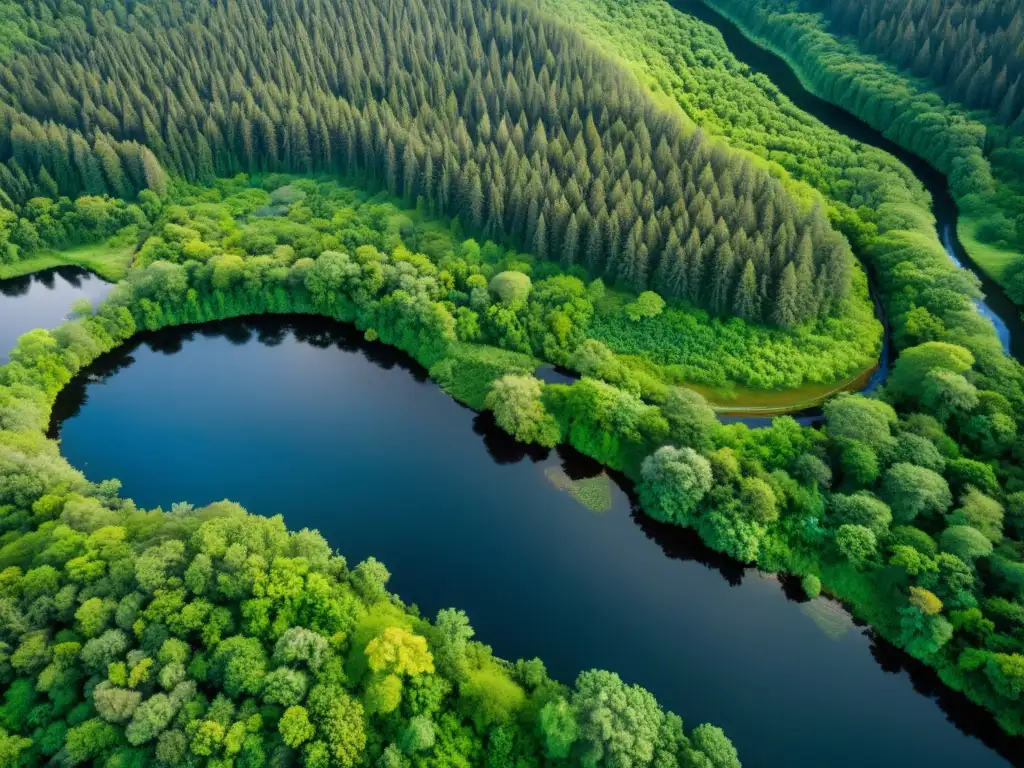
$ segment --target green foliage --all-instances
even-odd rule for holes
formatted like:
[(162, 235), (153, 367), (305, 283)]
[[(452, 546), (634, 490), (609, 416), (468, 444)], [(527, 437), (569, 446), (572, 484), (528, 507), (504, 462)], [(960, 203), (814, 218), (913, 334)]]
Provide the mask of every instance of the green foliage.
[(892, 508), (893, 518), (899, 524), (909, 523), (919, 517), (934, 518), (944, 513), (952, 503), (952, 497), (946, 480), (940, 475), (932, 471), (906, 463), (898, 463), (887, 471), (882, 481), (882, 495)]
[(740, 768), (740, 762), (736, 750), (720, 728), (707, 724), (696, 727), (690, 737), (693, 748), (700, 754), (695, 765), (713, 768)]
[(818, 597), (821, 593), (821, 582), (819, 578), (813, 574), (809, 574), (801, 579), (801, 585), (804, 592), (807, 597), (813, 599)]
[(868, 528), (878, 539), (886, 534), (893, 517), (889, 506), (869, 492), (865, 491), (860, 491), (852, 495), (834, 494), (829, 498), (829, 520), (840, 526), (846, 524), (856, 525)]
[(510, 272), (506, 271), (499, 274), (492, 278), (489, 284), (490, 291), (504, 304), (512, 306), (519, 306), (525, 303), (532, 289), (532, 284), (529, 276), (519, 272)]
[(854, 524), (842, 524), (836, 532), (836, 545), (844, 557), (852, 564), (857, 567), (865, 565), (869, 559), (875, 555), (877, 547), (877, 540), (874, 533), (869, 529), (863, 526)]
[(865, 291), (864, 295), (844, 306), (843, 320), (792, 331), (744, 322), (737, 318), (721, 319), (679, 303), (670, 303), (663, 311), (652, 317), (630, 318), (632, 303), (617, 295), (598, 303), (590, 329), (591, 335), (621, 355), (633, 356), (662, 369), (676, 380), (712, 387), (721, 387), (733, 382), (757, 389), (793, 389), (816, 384), (828, 384), (854, 377), (877, 362), (880, 350), (881, 330), (870, 310)]
[(963, 525), (952, 525), (943, 531), (939, 539), (941, 549), (957, 556), (965, 562), (972, 562), (976, 559), (991, 554), (992, 550), (992, 543), (979, 531), (969, 526)]
[(1023, 230), (1014, 223), (1021, 217), (1019, 186), (1020, 138), (1024, 133), (1024, 100), (1020, 80), (1021, 7), (1018, 1), (970, 3), (878, 1), (864, 4), (852, 0), (713, 0), (712, 4), (734, 18), (752, 35), (783, 53), (811, 89), (852, 112), (949, 176), (951, 190), (961, 209), (972, 216), (971, 237), (964, 239), (973, 255), (997, 280), (1007, 268), (1019, 269)]
[(506, 375), (493, 383), (484, 403), (485, 407), (493, 412), (498, 425), (522, 442), (553, 446), (560, 442), (561, 436), (557, 422), (546, 410), (542, 401), (542, 382), (531, 376)]
[[(206, 760), (255, 765), (283, 744), (309, 765), (400, 764), (476, 764), (486, 742), (489, 760), (521, 752), (526, 760), (543, 748), (554, 760), (576, 762), (572, 750), (584, 725), (572, 691), (548, 679), (542, 663), (505, 664), (476, 642), (464, 613), (441, 610), (434, 625), (411, 614), (386, 590), (391, 573), (373, 557), (351, 568), (314, 532), (289, 533), (279, 518), (250, 517), (234, 503), (143, 514), (107, 484), (93, 486), (64, 463), (54, 445), (41, 437), (47, 419), (32, 417), (29, 433), (0, 432), (0, 503), (9, 529), (25, 535), (0, 541), (0, 563), (19, 566), (15, 595), (24, 624), (4, 626), (14, 639), (8, 659), (0, 748), (13, 756), (42, 744), (51, 756), (62, 750), (69, 763), (110, 764), (130, 748), (139, 761), (190, 764)], [(80, 368), (142, 328), (257, 311), (318, 311), (378, 327), (383, 338), (432, 357), (447, 348), (446, 327), (435, 315), (445, 309), (438, 266), (393, 240), (389, 258), (365, 239), (376, 241), (373, 228), (364, 228), (352, 251), (321, 249), (324, 235), (306, 232), (311, 254), (248, 255), (229, 260), (223, 250), (237, 232), (221, 229), (205, 259), (139, 265), (106, 303), (54, 333), (28, 333), (0, 373), (2, 424), (25, 408), (47, 410), (57, 390)], [(669, 432), (656, 408), (594, 381), (592, 393), (611, 397), (598, 423), (622, 423), (622, 441), (640, 451)], [(459, 359), (490, 373), (512, 364), (530, 370), (534, 360), (496, 350), (478, 355), (454, 344)], [(572, 294), (576, 286), (541, 280), (522, 310), (555, 306), (550, 297)], [(680, 762), (694, 758), (680, 729), (671, 749)], [(531, 404), (547, 412), (539, 381), (521, 377), (530, 386)], [(314, 205), (325, 188), (312, 185), (297, 205)], [(702, 418), (699, 412), (676, 420), (694, 431)], [(383, 205), (357, 213), (369, 219), (394, 210)], [(37, 711), (43, 696), (69, 704)], [(65, 681), (91, 679), (89, 687), (64, 689)], [(172, 212), (177, 222), (189, 221), (195, 209)], [(402, 311), (384, 309), (388, 297), (405, 303)], [(627, 740), (633, 726), (627, 719), (619, 727)], [(41, 600), (48, 607), (30, 612), (28, 606)]]
[(543, 736), (546, 755), (553, 759), (564, 759), (568, 757), (573, 746), (579, 735), (579, 727), (576, 714), (565, 699), (559, 698), (546, 703), (539, 714), (539, 725)]
[[(732, 765), (736, 755), (715, 730), (698, 728), (688, 747), (680, 726), (645, 693), (605, 674), (580, 677), (576, 693), (493, 660), (458, 614), (439, 616), (434, 627), (406, 612), (386, 588), (390, 573), (372, 558), (350, 570), (319, 541), (224, 505), (184, 515), (144, 515), (70, 469), (43, 435), (55, 395), (80, 369), (140, 330), (254, 313), (311, 312), (333, 317), (410, 353), (461, 400), (493, 409), (502, 427), (550, 446), (561, 438), (639, 481), (641, 498), (651, 515), (694, 527), (711, 546), (770, 569), (816, 574), (883, 633), (948, 674), (964, 652), (974, 666), (957, 684), (1008, 723), (1021, 722), (1011, 641), (1015, 612), (991, 600), (1022, 596), (1017, 422), (1024, 421), (1024, 380), (973, 313), (977, 284), (945, 262), (919, 189), (894, 161), (812, 125), (767, 84), (744, 74), (705, 29), (658, 2), (547, 0), (541, 5), (579, 10), (583, 35), (601, 34), (585, 21), (615, 11), (618, 52), (712, 129), (771, 162), (757, 163), (690, 129), (666, 98), (654, 105), (632, 80), (558, 24), (505, 1), (455, 14), (436, 0), (420, 0), (397, 22), (372, 2), (323, 2), (324, 37), (288, 4), (242, 1), (254, 19), (272, 11), (284, 36), (252, 24), (253, 43), (276, 56), (270, 88), (256, 91), (218, 75), (244, 64), (259, 76), (265, 65), (228, 33), (224, 45), (204, 45), (237, 22), (201, 3), (181, 17), (209, 22), (180, 25), (177, 0), (96, 17), (50, 55), (53, 90), (91, 95), (53, 123), (81, 164), (60, 185), (111, 184), (102, 133), (126, 133), (129, 114), (164, 114), (149, 102), (153, 87), (180, 96), (180, 111), (141, 133), (179, 181), (252, 170), (327, 170), (383, 185), (418, 210), (311, 179), (265, 177), (256, 191), (245, 176), (139, 195), (141, 249), (128, 278), (95, 314), (23, 338), (0, 377), (0, 506), (12, 535), (0, 543), (0, 562), (24, 569), (22, 601), (54, 598), (12, 637), (3, 723), (14, 738), (34, 732), (36, 699), (60, 697), (66, 669), (85, 681), (77, 713), (45, 712), (71, 762), (108, 760), (128, 743), (143, 759), (258, 762), (288, 739), (308, 765), (505, 763), (526, 744), (591, 765), (651, 764)], [(902, 352), (881, 398), (844, 397), (829, 404), (823, 433), (780, 418), (770, 428), (720, 427), (701, 397), (671, 387), (692, 376), (771, 387), (826, 383), (861, 370), (877, 353), (878, 326), (866, 308), (866, 285), (829, 218), (872, 264)], [(4, 146), (0, 183), (10, 199), (6, 236), (31, 241), (27, 208), (62, 153), (42, 154), (36, 117), (5, 107), (12, 143)], [(144, 32), (197, 53), (194, 60), (139, 67), (148, 87), (116, 100), (87, 86), (65, 61), (68, 50), (95, 53), (101, 75), (139, 58)], [(421, 67), (426, 90), (408, 91), (405, 67), (423, 63), (413, 41), (430, 28), (460, 52), (451, 68)], [(382, 33), (401, 51), (398, 77), (384, 77), (376, 51), (354, 69), (349, 56)], [(541, 385), (531, 375), (538, 358), (575, 367), (586, 375), (574, 385)], [(493, 100), (472, 71), (510, 84)], [(334, 44), (333, 74), (307, 64)], [(542, 36), (560, 52), (557, 69), (537, 53)], [(461, 214), (446, 231), (427, 212)], [(113, 147), (124, 168), (144, 155)], [(650, 285), (670, 300), (665, 308), (641, 292)], [(768, 329), (710, 312), (788, 326)], [(29, 50), (17, 62), (29, 72), (38, 60)], [(458, 243), (461, 225), (482, 238)]]
[[(2, 116), (12, 135), (0, 153), (0, 182), (6, 201), (22, 207), (34, 198), (87, 193), (129, 198), (142, 191), (153, 209), (168, 189), (167, 175), (203, 185), (243, 171), (342, 174), (369, 180), (424, 210), (455, 216), (475, 233), (532, 252), (539, 260), (587, 270), (638, 293), (649, 287), (720, 314), (794, 327), (834, 315), (851, 290), (850, 250), (819, 209), (802, 206), (772, 175), (726, 147), (710, 145), (686, 120), (651, 97), (613, 60), (585, 45), (567, 26), (510, 0), (454, 16), (441, 0), (417, 0), (411, 13), (396, 20), (378, 0), (324, 2), (313, 17), (299, 14), (287, 0), (243, 0), (237, 14), (222, 14), (214, 4), (163, 0), (155, 9), (131, 4), (55, 37), (44, 48), (18, 45), (0, 65), (9, 93)], [(142, 248), (145, 263), (166, 258), (168, 250), (202, 256), (205, 244), (177, 222), (170, 222)], [(292, 184), (254, 213), (271, 214), (307, 203)], [(125, 99), (92, 87), (78, 64), (84, 57), (100, 81), (123, 81)], [(270, 255), (275, 244), (256, 229), (240, 243), (250, 254)], [(443, 67), (415, 40), (445, 40), (452, 48)], [(32, 239), (17, 220), (0, 230), (0, 245)], [(384, 76), (382, 39), (394, 44), (394, 76)], [(48, 0), (33, 0), (25, 6), (30, 17), (51, 17)], [(69, 1), (62, 12), (90, 16), (90, 3)], [(155, 57), (150, 46), (192, 52), (190, 57)], [(770, 210), (769, 233), (759, 238), (756, 211)], [(249, 87), (234, 76), (241, 70), (274, 87)], [(35, 80), (44, 81), (49, 102), (36, 98)], [(560, 67), (547, 66), (546, 51), (557, 51)], [(297, 224), (326, 219), (314, 210)], [(775, 311), (776, 295), (787, 297), (785, 311)], [(173, 110), (154, 94), (175, 95)], [(483, 67), (493, 82), (484, 98)], [(521, 290), (510, 290), (503, 301), (522, 299)], [(468, 261), (486, 258), (480, 247)], [(696, 238), (696, 251), (682, 247)], [(479, 80), (469, 96), (466, 83)]]
[(648, 513), (657, 519), (673, 522), (683, 525), (687, 524), (690, 515), (710, 489), (713, 481), (711, 467), (707, 460), (690, 448), (679, 449), (667, 446), (661, 448), (644, 461), (641, 471), (641, 482), (638, 488), (642, 502)]
[(645, 291), (638, 296), (637, 299), (626, 306), (625, 311), (630, 320), (637, 322), (643, 319), (656, 317), (661, 314), (665, 307), (665, 301), (657, 294), (651, 291)]
[(578, 738), (581, 751), (580, 764), (588, 768), (622, 765), (646, 765), (653, 761), (665, 715), (649, 693), (635, 686), (626, 686), (616, 674), (604, 672), (584, 672), (578, 678), (572, 704), (578, 711), (580, 724)]

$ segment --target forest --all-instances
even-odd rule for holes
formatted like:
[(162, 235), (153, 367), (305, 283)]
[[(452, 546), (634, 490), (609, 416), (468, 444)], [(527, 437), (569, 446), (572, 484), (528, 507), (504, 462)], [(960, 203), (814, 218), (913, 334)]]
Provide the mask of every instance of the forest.
[(983, 0), (979, 2), (946, 2), (875, 0), (866, 3), (847, 0), (810, 0), (808, 7), (824, 12), (837, 34), (855, 36), (867, 51), (889, 59), (900, 68), (947, 87), (952, 97), (972, 108), (983, 108), (994, 112), (1004, 124), (1011, 125), (1021, 118), (1024, 107), (1024, 56), (1020, 47), (1024, 39), (1024, 4), (1018, 0)]
[[(443, 3), (261, 3), (251, 0), (230, 5), (197, 3), (195, 23), (185, 24), (173, 14), (174, 3), (138, 7), (130, 16), (120, 3), (99, 3), (78, 26), (69, 21), (45, 49), (16, 53), (0, 66), (1, 186), (18, 205), (36, 196), (159, 191), (166, 182), (162, 167), (193, 182), (254, 171), (331, 172), (381, 179), (390, 191), (446, 214), (462, 213), (474, 230), (568, 265), (583, 263), (593, 274), (638, 290), (650, 286), (721, 315), (734, 314), (787, 327), (830, 314), (849, 292), (851, 261), (848, 245), (831, 228), (822, 209), (799, 206), (768, 173), (664, 113), (612, 64), (577, 43), (573, 31), (534, 18), (512, 3), (459, 3), (452, 12)], [(49, 3), (39, 1), (25, 9), (32, 19), (49, 16)]]
[[(373, 558), (351, 568), (318, 534), (247, 514), (234, 504), (143, 511), (121, 496), (118, 481), (88, 482), (46, 437), (55, 397), (90, 362), (145, 330), (262, 313), (324, 314), (411, 354), (457, 401), (493, 412), (496, 424), (524, 443), (572, 446), (633, 480), (642, 509), (655, 520), (695, 529), (707, 545), (766, 571), (798, 575), (810, 597), (825, 591), (993, 715), (1007, 733), (1024, 734), (1024, 367), (1003, 354), (991, 325), (974, 310), (978, 281), (952, 265), (937, 240), (925, 191), (895, 159), (840, 136), (795, 109), (766, 78), (749, 74), (706, 27), (661, 2), (469, 0), (275, 0), (35, 1), (4, 7), (0, 53), (0, 225), (4, 260), (127, 234), (138, 246), (127, 277), (98, 308), (79, 306), (65, 325), (24, 335), (0, 372), (0, 750), (3, 764), (200, 765), (540, 766), (553, 765), (735, 768), (740, 760), (721, 729), (702, 725), (689, 731), (644, 691), (607, 672), (584, 672), (571, 688), (549, 679), (541, 661), (504, 662), (476, 640), (466, 615), (445, 609), (432, 622), (387, 592), (388, 570)], [(873, 396), (843, 395), (828, 401), (820, 429), (783, 417), (764, 430), (720, 424), (711, 405), (684, 384), (736, 382), (768, 389), (842, 379), (877, 359), (880, 327), (871, 312), (865, 270), (872, 272), (899, 354), (886, 385)], [(543, 384), (533, 374), (542, 361), (581, 373), (574, 384)], [(950, 156), (954, 189), (987, 171)], [(962, 147), (939, 128), (928, 138), (954, 156)], [(614, 60), (598, 50), (614, 36)]]
[[(1024, 113), (1020, 109), (1020, 74), (1024, 57), (1020, 50), (1020, 2), (962, 3), (957, 1), (893, 3), (851, 3), (814, 0), (759, 0), (749, 3), (732, 0), (710, 0), (710, 4), (739, 21), (751, 34), (788, 58), (814, 92), (850, 111), (948, 176), (950, 189), (962, 215), (959, 230), (972, 259), (1005, 287), (1013, 301), (1024, 305), (1024, 191), (1020, 183), (1024, 159)], [(934, 70), (921, 77), (926, 58)]]
[[(270, 176), (255, 190), (241, 179), (209, 188), (181, 188), (157, 216), (161, 236), (149, 236), (128, 276), (95, 315), (90, 310), (51, 334), (40, 329), (23, 337), (0, 378), (0, 423), (12, 437), (43, 433), (55, 393), (98, 354), (139, 330), (268, 312), (320, 314), (357, 325), (367, 336), (398, 347), (415, 357), (455, 398), (494, 412), (497, 424), (521, 441), (551, 446), (564, 441), (635, 480), (644, 510), (655, 519), (696, 528), (707, 543), (744, 562), (804, 576), (810, 595), (823, 588), (847, 601), (882, 634), (938, 669), (944, 681), (991, 709), (1008, 732), (1020, 732), (1024, 716), (1018, 697), (1024, 630), (1020, 621), (1024, 482), (1017, 456), (1022, 408), (1019, 367), (1008, 370), (1017, 380), (985, 377), (986, 362), (952, 341), (930, 341), (903, 349), (881, 399), (845, 396), (827, 403), (823, 431), (779, 417), (768, 430), (721, 425), (700, 395), (657, 379), (630, 358), (616, 355), (585, 333), (595, 288), (570, 275), (534, 280), (493, 243), (460, 242), (431, 218), (337, 186)], [(564, 355), (586, 376), (573, 385), (542, 384), (532, 376), (539, 359), (557, 360)], [(210, 224), (230, 210), (239, 221), (224, 235)], [(637, 297), (632, 315), (663, 311), (658, 302)], [(31, 526), (34, 513), (27, 509), (10, 519)], [(311, 239), (294, 238), (305, 222), (315, 233)], [(195, 232), (174, 243), (168, 236), (183, 230)], [(314, 210), (330, 216), (315, 222)]]

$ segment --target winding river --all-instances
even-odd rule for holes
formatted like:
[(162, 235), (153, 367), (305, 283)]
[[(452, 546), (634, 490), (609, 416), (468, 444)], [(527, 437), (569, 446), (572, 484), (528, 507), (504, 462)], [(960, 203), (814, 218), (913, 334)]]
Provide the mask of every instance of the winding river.
[[(799, 590), (705, 549), (693, 534), (649, 521), (635, 510), (626, 483), (568, 448), (552, 452), (519, 446), (487, 419), (452, 402), (407, 356), (364, 340), (352, 328), (317, 319), (268, 317), (153, 333), (101, 359), (79, 376), (58, 400), (53, 428), (68, 459), (94, 480), (120, 477), (126, 494), (147, 508), (186, 499), (201, 505), (227, 496), (260, 514), (282, 514), (291, 528), (315, 527), (353, 563), (373, 553), (393, 570), (392, 589), (430, 614), (451, 604), (466, 609), (480, 638), (506, 658), (541, 656), (554, 676), (568, 681), (585, 668), (604, 667), (648, 688), (691, 726), (706, 719), (726, 728), (748, 768), (930, 765), (990, 767), (1024, 764), (1024, 741), (1004, 736), (988, 715), (939, 683), (933, 673), (856, 624), (836, 605), (823, 599), (801, 603)], [(771, 77), (795, 104), (837, 130), (896, 155), (918, 175), (932, 194), (940, 234), (952, 259), (971, 266), (955, 235), (956, 209), (942, 175), (850, 115), (805, 91), (786, 62), (749, 41), (735, 26), (703, 4), (683, 2), (682, 8), (719, 28), (736, 57)], [(97, 301), (110, 287), (80, 270), (61, 270), (0, 284), (0, 349), (8, 350), (27, 329), (56, 326), (79, 295)], [(1019, 315), (998, 288), (982, 277), (988, 297), (978, 308), (991, 317), (1004, 344), (1020, 357), (1024, 334)]]
[(693, 534), (652, 522), (635, 511), (625, 483), (569, 449), (552, 452), (520, 446), (481, 416), (453, 402), (410, 358), (379, 344), (368, 344), (353, 328), (314, 318), (268, 317), (151, 333), (102, 359), (78, 376), (56, 403), (54, 428), (66, 457), (92, 479), (121, 478), (124, 492), (146, 508), (187, 499), (199, 505), (227, 497), (260, 514), (282, 514), (290, 528), (315, 527), (353, 563), (373, 553), (393, 570), (392, 588), (429, 615), (451, 604), (466, 609), (480, 638), (506, 658), (541, 656), (554, 676), (567, 681), (586, 668), (604, 667), (648, 688), (689, 723), (716, 721), (734, 738), (747, 768), (931, 765), (995, 768), (1024, 753), (1024, 742), (1004, 737), (985, 713), (936, 683), (934, 675), (851, 621), (837, 605), (823, 599), (800, 604), (796, 589), (705, 549)]
[(718, 30), (732, 54), (753, 71), (764, 74), (797, 108), (813, 116), (832, 129), (864, 144), (878, 148), (894, 156), (915, 174), (932, 197), (937, 233), (950, 258), (957, 266), (971, 270), (980, 280), (985, 299), (976, 302), (979, 312), (992, 322), (1004, 350), (1019, 360), (1024, 360), (1024, 321), (1019, 310), (998, 285), (973, 263), (957, 236), (958, 209), (950, 192), (947, 178), (921, 158), (905, 149), (859, 118), (807, 90), (791, 66), (781, 57), (748, 38), (738, 26), (702, 0), (669, 0), (670, 4)]

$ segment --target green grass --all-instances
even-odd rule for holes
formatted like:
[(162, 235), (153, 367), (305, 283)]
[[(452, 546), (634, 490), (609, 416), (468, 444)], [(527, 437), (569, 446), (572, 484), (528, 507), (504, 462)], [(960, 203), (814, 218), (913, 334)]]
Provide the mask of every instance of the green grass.
[(1021, 256), (1019, 252), (983, 242), (978, 239), (977, 232), (983, 221), (979, 219), (962, 215), (959, 219), (957, 230), (959, 238), (968, 254), (975, 264), (993, 279), (999, 282), (1006, 268)]
[(60, 251), (41, 252), (27, 259), (10, 264), (0, 264), (0, 279), (6, 279), (25, 275), (59, 266), (73, 265), (82, 267), (112, 282), (117, 282), (125, 277), (133, 259), (135, 250), (134, 241), (127, 244), (120, 238), (114, 238), (104, 243), (96, 244)]

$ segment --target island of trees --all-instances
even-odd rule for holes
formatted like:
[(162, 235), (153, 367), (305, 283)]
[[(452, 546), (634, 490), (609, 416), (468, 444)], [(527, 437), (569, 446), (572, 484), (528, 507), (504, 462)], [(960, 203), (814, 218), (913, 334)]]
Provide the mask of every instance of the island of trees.
[[(123, 2), (22, 3), (0, 63), (4, 258), (122, 232), (137, 238), (136, 262), (106, 302), (54, 330), (24, 335), (0, 374), (0, 630), (2, 754), (11, 762), (283, 764), (298, 754), (310, 765), (653, 765), (722, 768), (739, 764), (722, 732), (704, 725), (688, 733), (647, 694), (606, 673), (585, 673), (571, 690), (549, 680), (538, 662), (504, 663), (475, 641), (465, 616), (446, 610), (429, 622), (386, 592), (387, 571), (372, 559), (351, 569), (317, 535), (252, 517), (230, 504), (147, 512), (120, 498), (116, 482), (89, 484), (44, 436), (55, 396), (87, 364), (141, 330), (267, 312), (325, 314), (410, 353), (459, 401), (493, 411), (498, 424), (523, 442), (567, 443), (634, 479), (644, 511), (659, 520), (695, 528), (709, 545), (745, 562), (802, 576), (808, 594), (828, 591), (995, 716), (1006, 731), (1024, 734), (1024, 368), (1003, 354), (991, 326), (974, 311), (977, 282), (948, 262), (931, 226), (926, 196), (902, 166), (804, 119), (765, 82), (741, 70), (714, 39), (680, 34), (695, 22), (660, 2), (545, 0), (539, 11), (512, 0)], [(841, 377), (878, 346), (864, 278), (848, 242), (873, 270), (900, 354), (890, 378), (877, 396), (846, 395), (827, 403), (823, 429), (780, 417), (767, 430), (721, 425), (705, 400), (680, 384), (701, 374), (768, 387)], [(541, 360), (567, 365), (583, 375), (573, 385), (541, 383), (532, 374)], [(595, 51), (614, 17), (622, 59), (636, 64), (636, 75)], [(832, 360), (783, 359), (820, 338)], [(679, 339), (684, 332), (705, 334), (712, 351)], [(579, 23), (572, 31), (547, 13), (554, 7)], [(690, 112), (708, 115), (708, 132), (692, 128)], [(766, 116), (753, 128), (743, 109)]]

